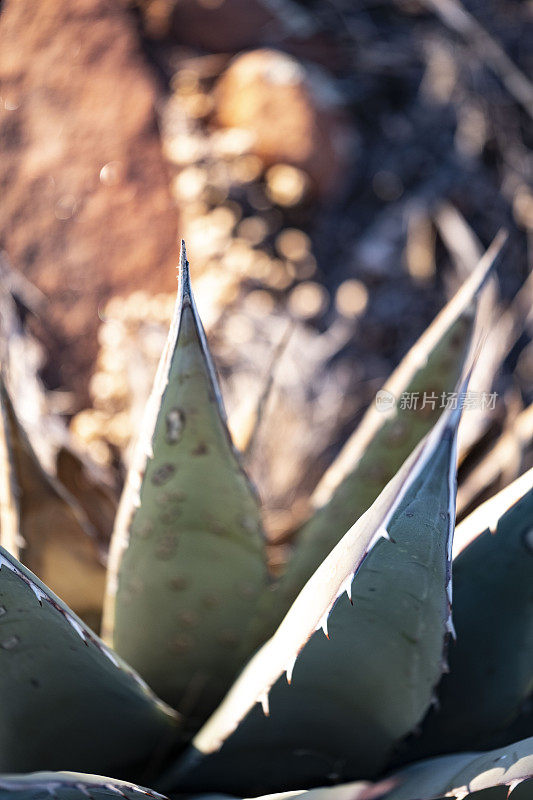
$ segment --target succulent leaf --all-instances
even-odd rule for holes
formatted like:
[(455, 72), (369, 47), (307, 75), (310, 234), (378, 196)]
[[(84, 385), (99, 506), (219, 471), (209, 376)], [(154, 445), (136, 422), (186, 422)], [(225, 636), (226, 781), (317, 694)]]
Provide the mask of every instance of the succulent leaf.
[(162, 758), (178, 738), (178, 722), (175, 715), (153, 696), (141, 679), (94, 635), (86, 625), (35, 576), (6, 551), (0, 547), (0, 772), (25, 772), (66, 767), (75, 770), (141, 777)]
[[(256, 800), (354, 800), (433, 800), (450, 797), (467, 800), (505, 800), (512, 794), (514, 800), (533, 800), (533, 737), (507, 747), (484, 753), (460, 753), (422, 761), (394, 774), (375, 784), (360, 782), (300, 791), (272, 794)], [(205, 796), (201, 795), (196, 800), (204, 800)]]
[(522, 498), (530, 491), (533, 485), (533, 468), (525, 472), (510, 484), (480, 505), (466, 518), (457, 525), (454, 536), (452, 556), (454, 560), (458, 558), (462, 552), (488, 529), (492, 533), (496, 533), (497, 529), (502, 517)]
[[(399, 782), (398, 786), (386, 795), (387, 800), (414, 800), (447, 797), (453, 797), (465, 800), (472, 795), (475, 800), (494, 798), (504, 800), (512, 791), (514, 800), (514, 791), (520, 786), (515, 799), (530, 800), (533, 796), (533, 739), (529, 738), (499, 749), (481, 753), (460, 753), (426, 760), (410, 766), (395, 775)], [(501, 794), (483, 790), (494, 790), (495, 787), (502, 787)]]
[[(317, 788), (274, 793), (258, 797), (255, 800), (307, 800), (377, 800), (385, 797), (386, 792), (390, 786), (385, 781), (375, 784), (365, 781), (355, 782)], [(234, 796), (223, 794), (210, 793), (194, 795), (195, 800), (221, 800), (225, 798), (229, 800)]]
[(186, 716), (195, 730), (217, 705), (249, 656), (242, 646), (259, 593), (266, 587), (267, 575), (260, 516), (256, 496), (244, 473), (228, 432), (216, 377), (190, 287), (187, 258), (182, 247), (178, 298), (166, 348), (160, 363), (136, 455), (120, 505), (113, 540), (104, 631), (119, 653), (135, 666), (159, 695)]
[(159, 800), (164, 800), (163, 796), (152, 790), (131, 783), (97, 775), (92, 775), (74, 772), (37, 772), (29, 774), (0, 775), (0, 800), (48, 800), (53, 797), (57, 800), (106, 800), (110, 798), (126, 798), (126, 800), (145, 800), (150, 797)]
[[(309, 580), (271, 640), (252, 659), (218, 710), (195, 737), (193, 750), (163, 788), (171, 788), (173, 778), (188, 789), (255, 793), (311, 785), (337, 778), (367, 777), (383, 766), (394, 744), (408, 733), (424, 716), (441, 673), (444, 642), (450, 627), (450, 560), (455, 511), (455, 443), (461, 408), (446, 411), (428, 437), (416, 449), (376, 501), (341, 540)], [(368, 555), (366, 566), (355, 578), (353, 608), (348, 600), (354, 575)]]
[[(481, 294), (506, 239), (503, 235), (497, 237), (467, 281), (415, 344), (383, 387), (382, 396), (395, 402), (387, 410), (379, 409), (374, 405), (369, 408), (362, 422), (318, 485), (312, 498), (316, 511), (297, 533), (295, 548), (283, 576), (264, 598), (257, 626), (264, 637), (271, 634), (306, 581), (345, 532), (373, 502), (387, 482), (392, 478), (407, 456), (430, 429), (440, 415), (442, 395), (453, 392), (471, 350), (476, 328), (476, 312)], [(403, 408), (399, 398), (403, 393), (436, 398), (422, 409)]]
[(505, 746), (511, 741), (524, 738), (528, 738), (533, 735), (533, 693), (531, 693), (521, 708), (518, 715), (515, 720), (508, 725), (496, 739), (494, 744), (498, 746)]
[(102, 544), (107, 548), (110, 540), (117, 508), (117, 500), (112, 476), (104, 469), (88, 460), (72, 446), (70, 442), (64, 442), (57, 452), (55, 462), (57, 478), (84, 511), (89, 521), (93, 525)]
[[(63, 485), (43, 468), (18, 417), (2, 377), (0, 377), (0, 401), (2, 425), (1, 447), (4, 471), (3, 478), (5, 501), (2, 497), (2, 517), (9, 513), (13, 528), (10, 536), (3, 537), (8, 528), (7, 522), (0, 536), (0, 543), (35, 573), (85, 619), (97, 621), (101, 613), (105, 584), (105, 569), (95, 529), (80, 506)], [(18, 534), (13, 535), (14, 526), (18, 520)], [(11, 502), (7, 495), (11, 486)]]
[(491, 746), (501, 738), (507, 726), (519, 716), (521, 707), (533, 691), (533, 468), (513, 484), (482, 507), (457, 527), (462, 547), (454, 561), (454, 620), (458, 638), (449, 649), (450, 674), (444, 676), (438, 691), (439, 707), (428, 714), (420, 734), (406, 751), (410, 759), (452, 751)]

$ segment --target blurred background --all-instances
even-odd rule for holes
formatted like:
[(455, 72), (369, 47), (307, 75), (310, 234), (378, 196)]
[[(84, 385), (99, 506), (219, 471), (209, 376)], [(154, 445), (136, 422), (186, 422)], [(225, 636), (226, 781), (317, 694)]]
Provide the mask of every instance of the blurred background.
[[(529, 0), (315, 0), (4, 0), (0, 6), (0, 237), (3, 289), (15, 303), (1, 313), (19, 370), (17, 399), (30, 427), (50, 420), (51, 441), (67, 426), (77, 451), (106, 476), (110, 507), (97, 524), (106, 530), (128, 459), (131, 432), (136, 430), (167, 331), (175, 295), (179, 236), (186, 240), (196, 295), (221, 376), (232, 429), (238, 445), (248, 446), (251, 473), (261, 489), (269, 535), (280, 542), (308, 512), (308, 495), (394, 367), (465, 278), (500, 227), (510, 234), (498, 271), (497, 355), (486, 388), (497, 392), (497, 403), (463, 457), (460, 515), (531, 465), (533, 370), (531, 248), (533, 240), (532, 127), (533, 3)], [(68, 461), (53, 464), (67, 483), (76, 468)]]

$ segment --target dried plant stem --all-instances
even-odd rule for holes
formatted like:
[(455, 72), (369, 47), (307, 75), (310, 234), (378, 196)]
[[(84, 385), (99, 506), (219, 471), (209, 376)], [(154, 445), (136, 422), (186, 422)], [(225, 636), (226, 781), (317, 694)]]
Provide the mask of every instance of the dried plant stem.
[(479, 59), (489, 66), (500, 79), (507, 90), (517, 102), (521, 105), (531, 118), (533, 118), (533, 85), (526, 76), (513, 62), (502, 47), (462, 5), (458, 0), (423, 0), (424, 4), (436, 13), (447, 26), (461, 35), (470, 43)]

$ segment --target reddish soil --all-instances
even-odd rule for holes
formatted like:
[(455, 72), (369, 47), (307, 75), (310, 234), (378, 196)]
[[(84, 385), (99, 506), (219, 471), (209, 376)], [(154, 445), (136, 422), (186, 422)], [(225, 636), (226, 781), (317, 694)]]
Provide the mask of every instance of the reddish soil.
[(46, 345), (51, 358), (47, 373), (51, 381), (66, 388), (76, 389), (77, 403), (81, 406), (95, 355), (99, 309), (111, 295), (139, 288), (156, 291), (170, 290), (175, 284), (177, 213), (169, 193), (166, 167), (162, 155), (154, 107), (158, 97), (156, 80), (140, 49), (134, 18), (119, 0), (39, 0), (6, 0), (0, 19), (0, 97), (0, 147), (4, 156), (0, 162), (0, 246), (4, 248), (13, 266), (30, 278), (48, 297)]

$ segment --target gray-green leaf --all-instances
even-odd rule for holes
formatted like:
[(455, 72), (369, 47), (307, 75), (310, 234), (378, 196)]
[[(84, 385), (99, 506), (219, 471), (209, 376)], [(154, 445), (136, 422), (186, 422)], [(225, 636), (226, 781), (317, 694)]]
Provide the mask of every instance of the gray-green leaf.
[[(474, 272), (411, 349), (379, 393), (389, 404), (382, 407), (372, 406), (318, 486), (312, 498), (316, 511), (297, 533), (295, 549), (281, 578), (263, 598), (257, 626), (259, 638), (271, 635), (305, 582), (346, 531), (369, 507), (409, 454), (437, 420), (447, 397), (451, 395), (461, 375), (474, 339), (478, 303), (505, 240), (505, 235), (499, 235), (481, 260)], [(401, 401), (402, 393), (414, 398), (415, 408)], [(427, 400), (422, 407), (424, 392)]]
[(452, 751), (494, 746), (502, 737), (507, 726), (517, 718), (524, 702), (533, 691), (533, 468), (513, 484), (488, 502), (458, 527), (458, 539), (464, 547), (454, 559), (454, 621), (458, 637), (449, 650), (450, 674), (444, 676), (438, 690), (439, 706), (428, 715), (419, 735), (406, 749), (409, 759)]
[[(280, 793), (257, 798), (257, 800), (377, 800), (436, 800), (449, 797), (461, 800), (504, 800), (512, 794), (513, 800), (533, 800), (533, 739), (529, 738), (504, 748), (485, 753), (461, 753), (423, 761), (390, 776), (375, 784), (361, 782), (286, 793)], [(201, 795), (196, 800), (207, 800), (208, 796)]]
[[(375, 774), (385, 763), (395, 743), (406, 735), (424, 716), (441, 673), (444, 642), (451, 625), (449, 592), (451, 543), (454, 521), (455, 481), (455, 439), (461, 411), (446, 411), (428, 437), (424, 440), (370, 508), (336, 546), (308, 582), (273, 637), (250, 662), (219, 709), (194, 739), (194, 749), (162, 787), (173, 790), (173, 780), (187, 790), (215, 790), (252, 794)], [(353, 577), (367, 556), (367, 560), (353, 583), (354, 607), (348, 599)], [(329, 630), (329, 641), (319, 627)], [(296, 658), (290, 687), (283, 673), (290, 679)]]
[(0, 772), (27, 772), (36, 770), (68, 768), (85, 772), (98, 772), (139, 779), (160, 763), (177, 741), (179, 728), (176, 716), (153, 696), (141, 679), (94, 635), (74, 613), (35, 576), (6, 551), (0, 547)]
[(104, 632), (116, 649), (136, 668), (159, 695), (186, 716), (192, 729), (197, 729), (217, 705), (251, 653), (244, 649), (244, 639), (259, 595), (266, 585), (267, 573), (258, 500), (245, 475), (231, 441), (209, 352), (190, 288), (187, 259), (182, 248), (178, 300), (167, 343), (158, 370), (136, 456), (120, 506), (113, 541)]
[(35, 772), (35, 773), (16, 775), (0, 775), (0, 800), (53, 800), (106, 800), (119, 798), (129, 800), (146, 800), (150, 798), (158, 800), (166, 800), (163, 796), (152, 790), (130, 783), (102, 776), (71, 772)]

